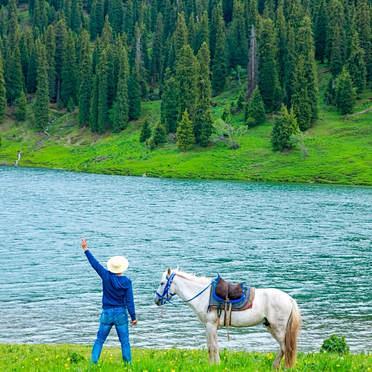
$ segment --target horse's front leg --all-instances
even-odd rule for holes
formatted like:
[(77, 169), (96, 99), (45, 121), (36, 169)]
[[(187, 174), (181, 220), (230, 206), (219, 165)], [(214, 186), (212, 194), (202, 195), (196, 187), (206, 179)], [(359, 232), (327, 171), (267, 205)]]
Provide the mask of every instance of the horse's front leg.
[(209, 358), (209, 362), (212, 363), (216, 363), (216, 364), (220, 363), (219, 348), (218, 344), (217, 331), (217, 323), (215, 322), (208, 322), (206, 325), (207, 341)]

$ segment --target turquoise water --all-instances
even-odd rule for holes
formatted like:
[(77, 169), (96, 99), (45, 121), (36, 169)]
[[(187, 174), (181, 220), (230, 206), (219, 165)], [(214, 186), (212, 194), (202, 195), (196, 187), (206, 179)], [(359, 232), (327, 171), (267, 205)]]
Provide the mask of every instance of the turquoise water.
[[(371, 233), (372, 228), (372, 188), (239, 183), (235, 182), (169, 180), (72, 173), (59, 171), (0, 167), (0, 299), (1, 307), (0, 342), (61, 343), (91, 343), (95, 336), (100, 306), (100, 282), (86, 261), (79, 246), (80, 238), (86, 237), (94, 254), (102, 261), (113, 255), (126, 255), (130, 262), (129, 274), (134, 283), (139, 325), (131, 334), (133, 345), (144, 347), (205, 347), (204, 330), (188, 307), (179, 301), (175, 301), (176, 306), (156, 307), (153, 303), (153, 291), (158, 285), (161, 273), (168, 266), (179, 267), (185, 271), (211, 276), (218, 272), (229, 279), (248, 282), (251, 286), (280, 288), (295, 297), (303, 313), (304, 322), (300, 342), (300, 350), (317, 350), (324, 339), (332, 333), (344, 334), (353, 351), (372, 351)], [(221, 346), (251, 350), (275, 350), (277, 345), (261, 326), (232, 331), (232, 340), (227, 342), (226, 331), (220, 331)], [(116, 336), (113, 331), (109, 342), (116, 345)]]

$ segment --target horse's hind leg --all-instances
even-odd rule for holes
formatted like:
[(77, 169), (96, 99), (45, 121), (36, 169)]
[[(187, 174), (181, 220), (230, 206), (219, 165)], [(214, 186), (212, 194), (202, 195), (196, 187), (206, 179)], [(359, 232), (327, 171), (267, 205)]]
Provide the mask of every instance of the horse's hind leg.
[(285, 353), (285, 338), (286, 324), (277, 324), (274, 326), (267, 322), (267, 319), (265, 323), (265, 325), (267, 329), (271, 334), (276, 341), (278, 342), (280, 347), (276, 357), (273, 363), (273, 368), (278, 369), (280, 366), (281, 361)]

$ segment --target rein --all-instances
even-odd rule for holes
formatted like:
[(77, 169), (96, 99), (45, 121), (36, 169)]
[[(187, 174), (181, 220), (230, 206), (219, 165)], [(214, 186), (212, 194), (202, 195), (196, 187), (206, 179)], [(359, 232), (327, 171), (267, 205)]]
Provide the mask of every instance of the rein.
[[(176, 273), (172, 273), (169, 277), (165, 286), (162, 294), (159, 294), (157, 291), (155, 292), (162, 304), (169, 303), (170, 303), (174, 295), (175, 297), (175, 293), (170, 292), (170, 288), (176, 275)], [(181, 300), (185, 303), (188, 303), (194, 300), (204, 293), (212, 284), (212, 282), (210, 282), (207, 287), (206, 287), (199, 292), (194, 296), (191, 298), (187, 300)]]

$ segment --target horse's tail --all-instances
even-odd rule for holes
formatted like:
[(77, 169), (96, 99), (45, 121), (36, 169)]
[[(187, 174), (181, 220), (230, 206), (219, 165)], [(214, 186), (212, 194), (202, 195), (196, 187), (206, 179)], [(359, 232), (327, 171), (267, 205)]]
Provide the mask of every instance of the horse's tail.
[(297, 340), (301, 325), (301, 317), (299, 309), (296, 301), (292, 299), (292, 308), (291, 313), (289, 317), (286, 329), (285, 340), (285, 365), (287, 369), (293, 367), (296, 361), (297, 347)]

